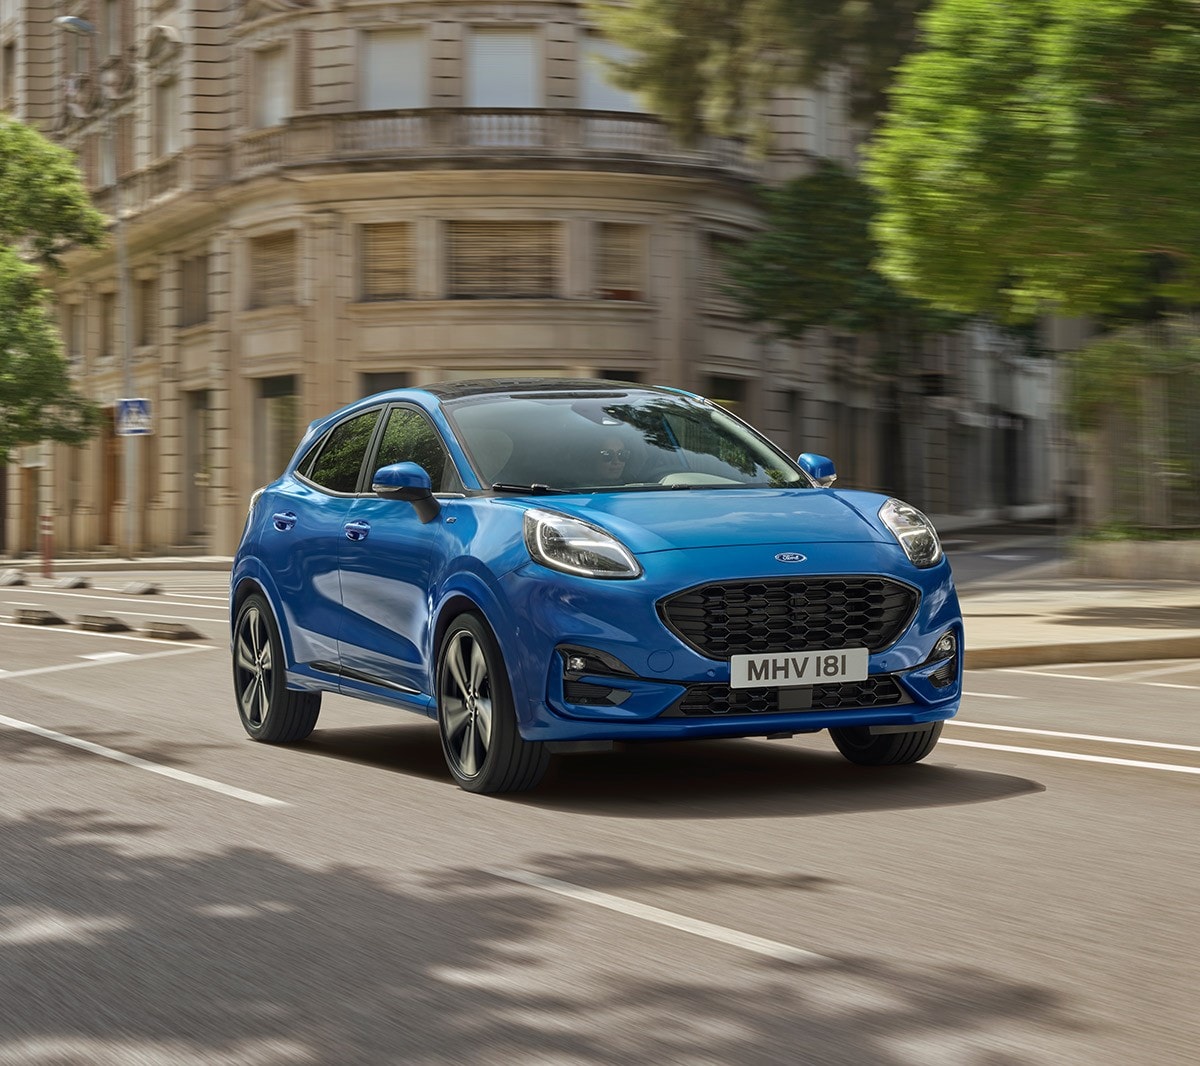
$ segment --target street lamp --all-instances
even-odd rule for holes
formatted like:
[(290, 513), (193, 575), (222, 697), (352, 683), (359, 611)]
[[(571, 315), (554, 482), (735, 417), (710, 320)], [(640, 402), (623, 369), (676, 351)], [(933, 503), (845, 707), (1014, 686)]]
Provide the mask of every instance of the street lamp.
[[(119, 294), (118, 315), (121, 321), (121, 349), (122, 387), (126, 398), (134, 398), (132, 346), (132, 305), (124, 220), (122, 187), (118, 170), (117, 142), (115, 108), (110, 101), (106, 111), (105, 133), (111, 155), (114, 190), (114, 235), (116, 247)], [(126, 501), (124, 538), (127, 556), (132, 559), (135, 553), (136, 537), (137, 461), (135, 442), (137, 435), (127, 435), (124, 443), (125, 491)], [(77, 35), (95, 38), (99, 32), (91, 22), (76, 16), (59, 16), (54, 19), (55, 24), (65, 31)]]

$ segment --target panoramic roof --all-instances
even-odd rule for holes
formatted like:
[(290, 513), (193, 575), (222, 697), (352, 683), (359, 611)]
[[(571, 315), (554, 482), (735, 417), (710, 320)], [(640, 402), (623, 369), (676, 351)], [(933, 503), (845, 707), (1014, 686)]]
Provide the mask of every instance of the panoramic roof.
[(590, 393), (634, 390), (643, 391), (660, 391), (654, 386), (600, 379), (534, 378), (495, 378), (463, 381), (434, 383), (420, 388), (444, 401), (484, 395), (502, 395), (522, 393)]

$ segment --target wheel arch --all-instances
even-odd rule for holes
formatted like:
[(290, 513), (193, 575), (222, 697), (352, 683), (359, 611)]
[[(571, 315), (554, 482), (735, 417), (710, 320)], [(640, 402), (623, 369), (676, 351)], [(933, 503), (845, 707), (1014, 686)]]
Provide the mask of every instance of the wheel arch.
[(501, 652), (519, 722), (524, 722), (530, 712), (525, 682), (517, 666), (521, 662), (517, 649), (510, 644), (516, 637), (516, 626), (489, 585), (475, 575), (463, 574), (452, 588), (447, 589), (439, 606), (430, 633), (429, 663), (434, 692), (438, 657), (447, 631), (455, 619), (465, 613), (474, 613), (487, 626)]

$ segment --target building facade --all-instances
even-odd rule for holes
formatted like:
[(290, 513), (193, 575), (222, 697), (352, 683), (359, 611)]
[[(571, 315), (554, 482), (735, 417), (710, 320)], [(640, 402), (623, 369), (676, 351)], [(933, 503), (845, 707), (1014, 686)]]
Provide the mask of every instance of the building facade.
[[(978, 330), (931, 343), (919, 366), (881, 376), (868, 343), (818, 334), (804, 346), (783, 345), (742, 320), (723, 290), (720, 251), (760, 226), (754, 184), (794, 177), (820, 155), (853, 163), (858, 139), (836, 77), (818, 90), (779, 93), (771, 120), (777, 137), (769, 158), (752, 159), (737, 142), (712, 138), (685, 149), (632, 97), (607, 83), (603, 62), (617, 53), (589, 24), (581, 4), (556, 0), (0, 0), (0, 59), (5, 108), (75, 151), (98, 208), (121, 222), (128, 252), (123, 270), (115, 247), (74, 253), (56, 286), (65, 348), (79, 386), (109, 412), (104, 432), (84, 449), (27, 447), (7, 471), (2, 551), (36, 551), (39, 516), (48, 516), (60, 554), (120, 548), (130, 505), (134, 507), (135, 551), (233, 552), (251, 491), (279, 473), (308, 421), (354, 398), (393, 385), (512, 374), (609, 376), (692, 388), (729, 403), (790, 451), (824, 451), (838, 460), (844, 482), (902, 493), (935, 515), (1044, 504), (1053, 495), (1048, 465), (1035, 461), (1051, 427), (1046, 372)], [(141, 438), (118, 437), (112, 412), (130, 373), (134, 395), (151, 399), (154, 433)], [(127, 499), (122, 455), (135, 448), (135, 500)], [(86, 19), (93, 33), (70, 34), (53, 20), (64, 14)]]

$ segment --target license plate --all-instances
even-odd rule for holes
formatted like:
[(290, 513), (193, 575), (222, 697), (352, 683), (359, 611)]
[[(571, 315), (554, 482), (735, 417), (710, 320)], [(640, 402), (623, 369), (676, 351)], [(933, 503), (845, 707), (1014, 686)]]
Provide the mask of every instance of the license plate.
[(865, 680), (868, 676), (868, 650), (864, 648), (841, 649), (805, 652), (788, 652), (756, 655), (752, 654), (732, 655), (731, 660), (731, 688), (789, 687)]

